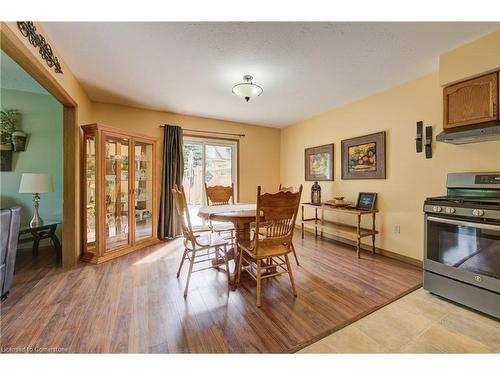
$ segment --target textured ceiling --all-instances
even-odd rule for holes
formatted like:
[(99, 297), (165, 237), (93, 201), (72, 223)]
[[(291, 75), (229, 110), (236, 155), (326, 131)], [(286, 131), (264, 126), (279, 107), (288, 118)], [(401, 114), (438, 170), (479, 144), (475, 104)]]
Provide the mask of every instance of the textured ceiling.
[[(170, 22), (126, 23), (103, 22), (55, 23), (44, 22), (43, 27), (61, 55), (80, 81), (92, 100), (213, 118), (271, 126), (282, 127), (437, 70), (439, 54), (500, 28), (500, 23), (224, 23), (174, 23)], [(265, 92), (248, 104), (231, 93), (232, 86), (242, 81), (243, 74), (251, 74)]]

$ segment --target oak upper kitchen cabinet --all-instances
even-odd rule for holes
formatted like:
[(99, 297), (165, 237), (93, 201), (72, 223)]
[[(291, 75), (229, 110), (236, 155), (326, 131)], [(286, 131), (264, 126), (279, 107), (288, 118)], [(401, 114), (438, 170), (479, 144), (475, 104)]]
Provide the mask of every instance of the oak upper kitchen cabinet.
[(82, 260), (99, 263), (139, 249), (157, 242), (156, 229), (157, 221), (155, 156), (156, 152), (156, 139), (151, 137), (96, 124), (82, 125), (83, 135), (82, 175), (83, 248)]
[(446, 87), (443, 89), (444, 111), (444, 120), (443, 125), (444, 129), (451, 129), (457, 127), (474, 124), (478, 124), (491, 121), (498, 120), (499, 116), (498, 110), (499, 106), (499, 87), (498, 83), (499, 77), (499, 73), (495, 72)]

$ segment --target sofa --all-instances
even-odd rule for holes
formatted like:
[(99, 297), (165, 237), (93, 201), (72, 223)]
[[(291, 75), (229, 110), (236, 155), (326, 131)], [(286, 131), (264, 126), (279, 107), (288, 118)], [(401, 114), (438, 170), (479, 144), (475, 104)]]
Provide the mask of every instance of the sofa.
[(21, 208), (19, 207), (0, 209), (0, 296), (2, 301), (7, 298), (12, 282), (14, 276), (14, 272), (18, 241), (20, 225), (20, 218)]

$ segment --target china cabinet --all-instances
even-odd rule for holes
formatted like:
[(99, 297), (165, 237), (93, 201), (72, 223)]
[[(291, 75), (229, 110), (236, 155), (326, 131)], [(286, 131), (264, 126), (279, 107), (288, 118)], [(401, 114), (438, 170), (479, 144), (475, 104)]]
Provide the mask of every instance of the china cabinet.
[(82, 125), (83, 135), (82, 178), (83, 243), (82, 260), (99, 263), (147, 246), (157, 241), (156, 232), (157, 213), (156, 200), (156, 176), (155, 169), (156, 139), (154, 138), (96, 124)]

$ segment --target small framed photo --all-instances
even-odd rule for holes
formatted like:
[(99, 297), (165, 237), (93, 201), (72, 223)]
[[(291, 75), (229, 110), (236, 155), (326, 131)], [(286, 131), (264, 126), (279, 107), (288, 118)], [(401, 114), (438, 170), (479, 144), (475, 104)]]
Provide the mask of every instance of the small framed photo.
[(376, 201), (377, 193), (362, 192), (358, 194), (357, 204), (356, 205), (356, 209), (370, 211), (374, 210)]
[(334, 181), (334, 176), (333, 161), (334, 155), (334, 144), (329, 144), (305, 149), (305, 181)]

